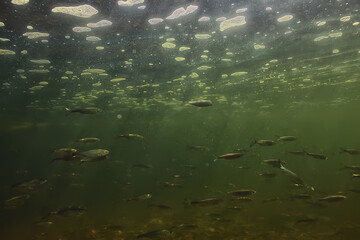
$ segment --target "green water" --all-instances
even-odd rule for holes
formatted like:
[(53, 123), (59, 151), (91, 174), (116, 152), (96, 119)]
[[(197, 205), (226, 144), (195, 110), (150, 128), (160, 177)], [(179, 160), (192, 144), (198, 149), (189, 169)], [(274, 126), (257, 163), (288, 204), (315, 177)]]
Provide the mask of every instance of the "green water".
[[(360, 59), (358, 1), (352, 1), (149, 1), (124, 7), (116, 2), (82, 1), (74, 3), (55, 1), (32, 1), (22, 6), (6, 1), (0, 9), (0, 20), (6, 26), (0, 27), (0, 37), (10, 40), (0, 42), (0, 49), (15, 52), (0, 55), (0, 153), (0, 235), (2, 239), (136, 239), (141, 234), (157, 230), (169, 230), (171, 234), (153, 239), (354, 239), (360, 234), (359, 206), (360, 186), (359, 170), (352, 171), (346, 166), (359, 166), (359, 155), (340, 152), (340, 148), (360, 150), (358, 63)], [(79, 157), (84, 150), (109, 149), (109, 158), (99, 162), (55, 161), (54, 149), (75, 148)], [(57, 6), (76, 6), (88, 3), (100, 12), (86, 19), (52, 11)], [(281, 159), (284, 166), (304, 182), (304, 186), (295, 186), (285, 171), (264, 163), (268, 159)], [(81, 216), (48, 216), (49, 212), (59, 211), (69, 206), (79, 206), (86, 210)], [(81, 33), (72, 30), (74, 26), (83, 27), (104, 19), (111, 21), (113, 25)], [(244, 16), (246, 23), (224, 30), (219, 17), (231, 18)], [(249, 199), (237, 200), (227, 192), (249, 188), (256, 191)], [(48, 181), (31, 189), (21, 189), (13, 184), (40, 178)], [(65, 107), (72, 109), (91, 107), (102, 108), (102, 112), (95, 114), (66, 113)], [(192, 5), (199, 8), (176, 19), (167, 19), (176, 9)], [(235, 160), (217, 159), (220, 155), (231, 153), (237, 149), (246, 149), (245, 156)], [(193, 202), (210, 198), (221, 199), (219, 204), (200, 206)], [(207, 107), (197, 107), (187, 103), (195, 100), (210, 100), (214, 105)], [(308, 155), (293, 155), (293, 150), (325, 155), (327, 160), (317, 159)], [(23, 33), (36, 32), (50, 33), (48, 37), (28, 39)], [(327, 202), (320, 199), (333, 195), (340, 195), (346, 198), (336, 202)], [(145, 138), (133, 140), (119, 138), (120, 134), (139, 134)], [(276, 141), (274, 146), (250, 145), (256, 140)], [(8, 199), (25, 195), (26, 199), (10, 207)], [(88, 137), (99, 138), (97, 143), (80, 143), (75, 140)], [(296, 141), (280, 141), (278, 136), (296, 136)], [(153, 18), (162, 18), (163, 22), (153, 25), (147, 21)], [(94, 43), (86, 40), (88, 36), (101, 37), (100, 41)], [(210, 34), (208, 39), (197, 39), (195, 34)], [(297, 194), (308, 194), (308, 199), (294, 199)], [(165, 42), (176, 44), (175, 48), (163, 48)], [(151, 199), (136, 200), (145, 194), (151, 194)], [(265, 178), (261, 173), (274, 173), (275, 177)], [(47, 60), (51, 62), (34, 63), (30, 60)], [(203, 16), (209, 17), (210, 21), (198, 21)], [(203, 146), (203, 150), (190, 149), (195, 146)], [(34, 73), (34, 69), (49, 72)], [(286, 21), (280, 19), (291, 14)], [(184, 52), (180, 47), (189, 47)]]

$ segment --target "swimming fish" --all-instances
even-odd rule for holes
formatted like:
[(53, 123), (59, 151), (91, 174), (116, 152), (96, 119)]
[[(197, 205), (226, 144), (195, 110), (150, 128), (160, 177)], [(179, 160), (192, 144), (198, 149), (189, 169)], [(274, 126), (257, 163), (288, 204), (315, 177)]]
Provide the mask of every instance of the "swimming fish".
[(230, 160), (235, 159), (236, 159), (240, 158), (244, 156), (244, 153), (227, 153), (229, 154), (225, 154), (223, 155), (217, 156), (217, 158)]
[(279, 140), (284, 141), (293, 141), (297, 139), (295, 136), (278, 136), (278, 139), (276, 140), (281, 141)]
[(306, 155), (310, 156), (317, 159), (326, 160), (329, 158), (324, 155), (315, 153), (309, 153), (305, 151), (304, 151)]
[(44, 218), (51, 216), (55, 216), (72, 217), (77, 217), (83, 215), (87, 211), (85, 208), (77, 206), (70, 206), (65, 208), (64, 208), (54, 211), (48, 213)]
[(216, 205), (222, 202), (223, 202), (223, 200), (219, 198), (205, 198), (207, 199), (197, 200), (189, 201), (189, 204), (192, 205), (198, 205), (203, 206), (212, 205)]
[(255, 194), (256, 192), (255, 190), (247, 189), (242, 189), (240, 190), (236, 190), (227, 192), (228, 195), (237, 196), (241, 196), (241, 197), (245, 196), (249, 196)]
[(47, 183), (47, 179), (39, 178), (41, 179), (33, 179), (17, 183), (11, 186), (12, 189), (27, 190), (33, 190), (37, 187), (43, 184)]
[(173, 233), (168, 230), (164, 229), (162, 230), (158, 230), (152, 231), (142, 234), (137, 235), (137, 238), (157, 238), (166, 237), (170, 235), (172, 234), (170, 233)]
[(138, 201), (142, 201), (150, 199), (152, 196), (151, 194), (145, 194), (132, 198), (126, 199), (127, 202)]
[(204, 107), (213, 106), (213, 102), (209, 100), (198, 100), (194, 101), (189, 101), (188, 104), (199, 107)]
[(121, 138), (125, 138), (129, 140), (140, 140), (144, 139), (144, 137), (138, 134), (122, 134), (118, 136)]
[(263, 146), (272, 146), (276, 144), (276, 142), (272, 140), (255, 140), (250, 144), (250, 148), (251, 147), (256, 144)]
[(75, 141), (82, 143), (92, 143), (100, 141), (100, 139), (98, 138), (80, 138), (82, 139), (78, 139)]
[(334, 202), (345, 200), (348, 197), (341, 195), (333, 195), (325, 197), (319, 199), (319, 201)]
[(73, 109), (66, 108), (64, 109), (68, 112), (67, 115), (68, 115), (72, 113), (90, 114), (94, 114), (99, 113), (103, 111), (101, 108), (91, 107), (85, 107), (87, 108), (83, 108)]
[(340, 153), (348, 153), (352, 155), (358, 155), (360, 154), (360, 150), (354, 149), (348, 149), (340, 148), (341, 152), (340, 150)]

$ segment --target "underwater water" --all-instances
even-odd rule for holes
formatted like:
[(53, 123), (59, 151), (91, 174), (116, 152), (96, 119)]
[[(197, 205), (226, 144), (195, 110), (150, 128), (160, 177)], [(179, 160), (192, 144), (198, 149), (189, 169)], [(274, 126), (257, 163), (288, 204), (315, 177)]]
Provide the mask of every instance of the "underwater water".
[(0, 224), (0, 239), (265, 239), (357, 239), (360, 234), (359, 203), (360, 197), (360, 116), (359, 99), (360, 87), (358, 66), (360, 62), (360, 3), (355, 0), (280, 0), (231, 1), (209, 0), (186, 1), (154, 0), (63, 1), (7, 0), (0, 3)]

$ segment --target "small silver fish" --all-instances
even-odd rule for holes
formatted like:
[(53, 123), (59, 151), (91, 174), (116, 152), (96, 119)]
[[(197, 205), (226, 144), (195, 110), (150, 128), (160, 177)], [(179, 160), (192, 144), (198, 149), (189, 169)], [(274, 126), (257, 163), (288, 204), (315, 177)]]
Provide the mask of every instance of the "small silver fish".
[(122, 134), (118, 136), (121, 138), (125, 138), (129, 140), (140, 140), (144, 139), (144, 137), (138, 134)]
[(145, 194), (132, 198), (125, 200), (129, 202), (136, 201), (142, 201), (150, 199), (152, 196), (151, 194)]
[(268, 160), (263, 160), (263, 162), (272, 166), (273, 167), (280, 168), (282, 164), (286, 164), (286, 162), (279, 159), (266, 159)]
[(323, 160), (327, 160), (329, 158), (324, 155), (315, 153), (311, 153), (305, 152), (305, 154), (314, 158)]
[(213, 106), (213, 102), (209, 100), (198, 100), (194, 101), (189, 101), (188, 104), (199, 107), (204, 107)]
[(78, 139), (75, 141), (82, 143), (93, 143), (98, 142), (101, 140), (98, 138), (80, 138), (82, 139)]
[(250, 144), (250, 148), (251, 147), (256, 144), (263, 146), (272, 146), (276, 144), (276, 142), (272, 140), (256, 140), (254, 141)]
[(281, 141), (279, 140), (284, 141), (295, 141), (297, 138), (294, 136), (278, 136), (278, 139), (276, 140)]
[(90, 114), (94, 114), (99, 113), (103, 111), (101, 108), (91, 107), (85, 107), (87, 108), (83, 108), (73, 109), (66, 108), (64, 109), (68, 112), (67, 116), (68, 115), (72, 113)]
[(225, 159), (229, 160), (236, 159), (240, 158), (244, 156), (244, 153), (239, 153), (240, 152), (236, 153), (230, 153), (218, 156), (216, 157), (218, 158)]
[(164, 229), (162, 230), (158, 230), (152, 231), (142, 234), (137, 235), (137, 238), (158, 238), (170, 236), (173, 233), (168, 230)]
[(203, 206), (212, 205), (216, 205), (222, 202), (223, 202), (223, 200), (218, 198), (205, 198), (207, 199), (198, 200), (194, 200), (189, 202), (190, 205), (198, 205)]
[(33, 190), (37, 187), (43, 184), (47, 183), (47, 180), (42, 178), (40, 179), (33, 179), (22, 182), (17, 183), (11, 186), (12, 189), (27, 190)]
[(341, 152), (339, 153), (348, 153), (352, 155), (358, 155), (360, 154), (360, 150), (354, 149), (348, 149), (340, 148)]
[(325, 198), (320, 198), (319, 201), (334, 202), (345, 200), (348, 197), (341, 195), (330, 195), (332, 196), (323, 197)]
[(249, 196), (255, 194), (256, 192), (255, 190), (249, 189), (242, 189), (240, 190), (236, 190), (227, 192), (228, 195), (237, 196), (241, 196), (241, 197), (245, 196)]
[(45, 218), (50, 216), (54, 216), (71, 217), (77, 217), (83, 215), (87, 211), (85, 208), (77, 206), (70, 206), (56, 211), (50, 212), (45, 216)]

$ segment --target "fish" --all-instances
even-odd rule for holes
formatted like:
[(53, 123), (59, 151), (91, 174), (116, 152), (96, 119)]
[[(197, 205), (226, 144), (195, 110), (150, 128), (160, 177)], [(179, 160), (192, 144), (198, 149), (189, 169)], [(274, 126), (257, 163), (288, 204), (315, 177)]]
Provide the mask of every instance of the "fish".
[(144, 139), (144, 137), (138, 134), (122, 134), (118, 136), (121, 138), (125, 138), (129, 140), (140, 140)]
[(98, 138), (80, 138), (82, 139), (77, 139), (76, 142), (85, 143), (93, 143), (98, 142), (101, 140)]
[(307, 199), (312, 198), (312, 195), (306, 194), (292, 194), (290, 197), (290, 198), (295, 199)]
[(84, 157), (77, 155), (73, 156), (71, 156), (61, 157), (53, 158), (52, 161), (58, 161), (73, 162), (80, 161), (84, 159)]
[(6, 200), (5, 199), (5, 204), (7, 208), (16, 208), (24, 204), (25, 201), (30, 198), (30, 195), (28, 194), (24, 194), (26, 195), (19, 195)]
[(133, 164), (133, 167), (141, 168), (148, 169), (152, 168), (154, 166), (151, 165), (139, 163), (135, 164)]
[(51, 152), (56, 155), (58, 157), (66, 157), (75, 156), (77, 154), (77, 150), (73, 148), (59, 148), (61, 149), (56, 149)]
[(211, 205), (215, 205), (219, 204), (223, 202), (223, 199), (217, 198), (205, 198), (207, 199), (197, 200), (189, 201), (189, 205), (197, 205), (204, 206)]
[(272, 146), (276, 144), (276, 142), (272, 140), (255, 140), (250, 144), (250, 148), (251, 147), (256, 144), (263, 146)]
[(309, 153), (304, 151), (307, 156), (310, 156), (317, 159), (326, 160), (329, 158), (324, 155), (315, 153)]
[(277, 176), (277, 174), (275, 173), (263, 172), (265, 173), (261, 173), (258, 175), (266, 178), (273, 178)]
[(87, 211), (85, 208), (77, 206), (70, 206), (54, 211), (50, 212), (43, 218), (46, 218), (52, 216), (73, 217), (77, 217), (81, 216), (87, 212)]
[(150, 199), (152, 196), (151, 194), (145, 194), (132, 198), (126, 199), (127, 202), (138, 201), (142, 201)]
[(27, 190), (33, 190), (39, 186), (43, 184), (47, 183), (47, 179), (41, 178), (39, 179), (33, 179), (17, 183), (12, 185), (11, 187), (12, 189)]
[(83, 157), (86, 158), (95, 158), (107, 156), (109, 153), (109, 151), (104, 149), (91, 149), (93, 150), (89, 150), (78, 153), (78, 155)]
[(169, 187), (181, 188), (183, 186), (180, 184), (172, 183), (168, 182), (164, 182), (164, 186)]
[(353, 178), (360, 178), (360, 174), (354, 173), (352, 175)]
[(360, 154), (360, 150), (354, 149), (345, 149), (340, 147), (340, 153), (349, 153), (351, 155), (358, 155)]
[(256, 192), (255, 190), (249, 189), (242, 189), (240, 190), (236, 190), (227, 192), (228, 195), (237, 196), (241, 196), (241, 197), (245, 196), (249, 196), (255, 194)]
[(190, 150), (203, 151), (210, 151), (210, 150), (209, 148), (205, 146), (198, 145), (196, 146), (190, 146), (186, 147)]
[(333, 195), (325, 197), (319, 199), (318, 201), (332, 202), (336, 202), (341, 201), (346, 199), (348, 197), (341, 195)]
[(278, 136), (278, 139), (276, 140), (281, 141), (295, 141), (297, 138), (294, 136)]
[(217, 158), (230, 160), (235, 159), (237, 159), (242, 157), (245, 155), (242, 153), (227, 153), (229, 154), (225, 154), (223, 155), (217, 156)]
[(194, 101), (189, 101), (188, 104), (199, 107), (206, 107), (213, 106), (213, 102), (209, 100), (198, 100)]
[(279, 159), (266, 159), (268, 160), (263, 160), (263, 162), (272, 166), (272, 167), (281, 168), (279, 167), (283, 164), (286, 164), (286, 162)]
[(137, 235), (137, 238), (158, 238), (170, 236), (172, 233), (171, 231), (164, 229), (162, 230), (158, 230), (152, 231), (142, 234)]
[(301, 187), (305, 187), (307, 186), (302, 179), (299, 178), (295, 173), (284, 167), (280, 164), (280, 168), (290, 179), (290, 180), (296, 184)]
[(312, 217), (306, 217), (308, 218), (298, 219), (295, 223), (295, 224), (304, 223), (313, 223), (318, 221), (319, 219), (320, 218)]
[(350, 169), (354, 171), (360, 171), (360, 166), (347, 166), (343, 167), (346, 169)]
[(101, 108), (93, 107), (85, 107), (87, 108), (83, 108), (73, 109), (65, 108), (66, 112), (67, 110), (67, 115), (71, 114), (72, 113), (90, 114), (94, 114), (99, 113), (103, 111)]
[(149, 206), (151, 207), (155, 207), (160, 209), (164, 209), (167, 210), (172, 209), (170, 206), (162, 204), (151, 204)]

